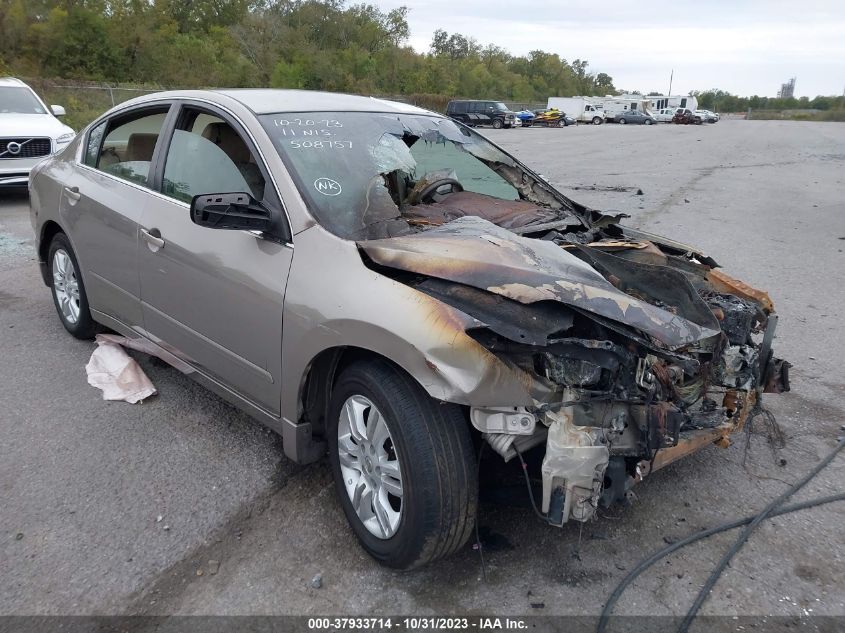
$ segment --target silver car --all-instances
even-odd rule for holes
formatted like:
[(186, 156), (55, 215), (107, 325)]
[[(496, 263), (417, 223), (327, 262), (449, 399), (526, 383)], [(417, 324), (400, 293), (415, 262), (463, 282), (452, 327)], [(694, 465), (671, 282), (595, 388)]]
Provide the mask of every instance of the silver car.
[(776, 316), (768, 295), (730, 277), (695, 248), (629, 228), (562, 195), (529, 168), (468, 127), (422, 109), (372, 98), (302, 91), (230, 90), (158, 93), (120, 105), (90, 124), (63, 152), (39, 164), (31, 175), (31, 209), (43, 276), (65, 329), (82, 339), (105, 327), (137, 340), (151, 351), (281, 434), (286, 455), (298, 462), (314, 462), (328, 453), (341, 505), (363, 547), (383, 564), (408, 569), (456, 551), (470, 538), (476, 517), (479, 462), (526, 461), (543, 490), (535, 509), (551, 526), (592, 519), (598, 507), (625, 499), (631, 485), (678, 458), (715, 442), (724, 445), (759, 410), (762, 393), (788, 390), (788, 364), (771, 354)]

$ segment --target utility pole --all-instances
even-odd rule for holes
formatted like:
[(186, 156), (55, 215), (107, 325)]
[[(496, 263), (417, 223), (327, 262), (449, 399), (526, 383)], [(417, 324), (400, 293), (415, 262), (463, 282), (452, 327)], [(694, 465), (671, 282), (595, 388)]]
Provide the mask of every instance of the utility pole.
[(672, 69), (670, 74), (670, 78), (669, 91), (667, 94), (667, 97), (671, 96), (672, 87), (673, 77), (673, 69)]

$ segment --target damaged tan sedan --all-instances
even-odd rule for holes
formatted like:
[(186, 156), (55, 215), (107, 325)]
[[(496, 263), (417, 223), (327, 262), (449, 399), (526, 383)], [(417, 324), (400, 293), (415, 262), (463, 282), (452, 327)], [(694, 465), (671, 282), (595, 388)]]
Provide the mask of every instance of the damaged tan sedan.
[(63, 152), (37, 165), (30, 179), (32, 218), (43, 275), (64, 327), (83, 339), (104, 326), (126, 335), (283, 435), (284, 452), (296, 462), (311, 462), (328, 453), (343, 510), (365, 550), (386, 565), (407, 569), (456, 551), (471, 535), (477, 508), (477, 454), (483, 446), (498, 460), (507, 461), (533, 449), (544, 454), (540, 471), (530, 474), (542, 482), (541, 513), (551, 526), (591, 519), (599, 505), (623, 500), (632, 485), (667, 463), (715, 442), (725, 444), (760, 404), (761, 394), (788, 390), (788, 364), (772, 356), (776, 317), (769, 296), (724, 274), (713, 260), (690, 247), (620, 225), (619, 219), (570, 201), (527, 167), (469, 128), (429, 111), (376, 99), (301, 91), (233, 90), (158, 93), (120, 105), (88, 126)]

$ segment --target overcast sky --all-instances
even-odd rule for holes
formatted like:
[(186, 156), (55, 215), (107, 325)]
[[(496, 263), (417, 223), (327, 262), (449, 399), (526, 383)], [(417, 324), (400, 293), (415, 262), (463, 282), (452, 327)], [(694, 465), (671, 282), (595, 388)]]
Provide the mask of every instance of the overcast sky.
[(438, 28), (471, 36), (483, 45), (493, 43), (521, 56), (536, 48), (556, 53), (568, 61), (578, 58), (589, 60), (591, 73), (607, 72), (618, 89), (667, 92), (670, 72), (674, 68), (673, 94), (718, 87), (738, 95), (775, 96), (780, 84), (797, 76), (795, 96), (839, 95), (845, 87), (845, 0), (590, 0), (526, 0), (503, 2), (496, 0), (374, 0), (384, 10), (404, 5), (409, 8), (410, 44), (420, 52), (428, 51), (433, 32)]

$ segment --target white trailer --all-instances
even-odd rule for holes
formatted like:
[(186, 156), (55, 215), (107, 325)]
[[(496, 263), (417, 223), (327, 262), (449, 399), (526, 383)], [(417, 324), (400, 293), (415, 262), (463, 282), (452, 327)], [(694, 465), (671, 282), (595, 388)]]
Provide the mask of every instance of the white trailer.
[(598, 125), (605, 121), (605, 115), (601, 108), (592, 102), (590, 98), (578, 96), (579, 97), (549, 97), (547, 107), (548, 109), (555, 108), (574, 118), (579, 122), (590, 123)]
[(604, 97), (593, 97), (590, 98), (594, 105), (598, 106), (604, 111), (607, 121), (614, 121), (617, 115), (633, 110), (638, 110), (650, 115), (651, 107), (651, 103), (648, 99), (640, 98)]
[(667, 96), (661, 95), (654, 95), (646, 97), (641, 95), (627, 94), (623, 94), (620, 98), (629, 98), (646, 99), (650, 101), (651, 105), (650, 109), (655, 111), (670, 108), (685, 108), (694, 111), (698, 109), (698, 102), (696, 96), (684, 95), (671, 95)]

